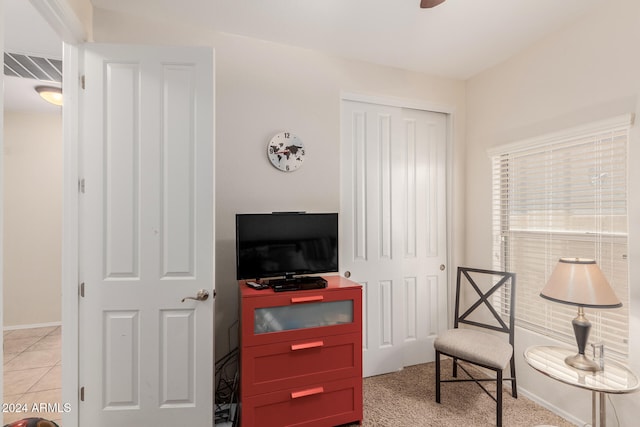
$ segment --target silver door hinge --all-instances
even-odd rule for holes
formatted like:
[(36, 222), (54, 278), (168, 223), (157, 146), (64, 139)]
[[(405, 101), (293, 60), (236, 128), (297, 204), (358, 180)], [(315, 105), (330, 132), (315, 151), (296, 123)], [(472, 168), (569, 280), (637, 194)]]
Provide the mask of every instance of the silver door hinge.
[(85, 75), (82, 75), (80, 78), (81, 88), (84, 89), (85, 89)]
[(80, 193), (84, 194), (85, 192), (85, 182), (84, 178), (83, 178), (79, 180), (78, 185), (78, 189)]
[(79, 293), (81, 297), (84, 297), (85, 295), (85, 284), (86, 283), (82, 282), (79, 287)]
[(84, 401), (85, 399), (85, 388), (84, 386), (80, 388), (80, 401)]

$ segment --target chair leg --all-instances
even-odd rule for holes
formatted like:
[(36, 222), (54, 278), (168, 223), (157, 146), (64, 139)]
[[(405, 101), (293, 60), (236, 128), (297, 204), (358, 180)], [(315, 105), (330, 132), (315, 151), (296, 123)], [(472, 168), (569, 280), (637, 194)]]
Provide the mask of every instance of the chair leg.
[(452, 376), (455, 378), (457, 378), (458, 364), (458, 359), (454, 357), (453, 356), (452, 372)]
[(517, 389), (516, 376), (516, 372), (515, 361), (513, 357), (512, 356), (510, 364), (511, 372), (511, 378), (512, 378), (511, 382), (512, 386), (512, 396), (517, 399)]
[(502, 370), (497, 370), (497, 378), (496, 403), (497, 407), (496, 416), (496, 427), (502, 427), (502, 398), (503, 374)]
[(440, 352), (436, 350), (435, 354), (436, 384), (436, 402), (439, 403), (441, 402), (441, 373)]

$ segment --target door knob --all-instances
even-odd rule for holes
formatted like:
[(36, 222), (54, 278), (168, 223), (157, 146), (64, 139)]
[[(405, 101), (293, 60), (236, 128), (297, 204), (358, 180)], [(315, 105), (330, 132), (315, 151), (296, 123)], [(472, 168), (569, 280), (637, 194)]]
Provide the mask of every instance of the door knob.
[(199, 301), (203, 301), (207, 300), (209, 296), (209, 292), (206, 289), (202, 289), (197, 292), (196, 297), (185, 297), (180, 301), (185, 302), (185, 300), (190, 299)]

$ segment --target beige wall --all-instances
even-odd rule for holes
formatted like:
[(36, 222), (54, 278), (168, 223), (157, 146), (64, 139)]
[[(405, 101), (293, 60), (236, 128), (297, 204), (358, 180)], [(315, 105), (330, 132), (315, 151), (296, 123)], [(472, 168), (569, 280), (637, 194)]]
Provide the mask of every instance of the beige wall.
[(3, 274), (4, 288), (4, 327), (57, 323), (61, 322), (61, 249), (62, 177), (62, 120), (60, 114), (44, 114), (4, 112), (4, 165), (3, 169), (4, 191), (4, 228), (3, 251), (4, 270)]
[(81, 23), (87, 35), (87, 40), (92, 40), (92, 5), (90, 0), (65, 0), (69, 5)]
[[(221, 357), (236, 342), (234, 324), (237, 319), (237, 293), (235, 277), (235, 214), (241, 212), (263, 212), (297, 210), (314, 211), (338, 211), (340, 200), (340, 95), (345, 92), (421, 101), (455, 110), (454, 139), (454, 155), (460, 160), (465, 116), (465, 91), (463, 82), (437, 78), (415, 73), (327, 56), (317, 52), (223, 34), (208, 34), (195, 28), (147, 22), (94, 10), (94, 38), (100, 42), (123, 42), (209, 45), (215, 47), (216, 99), (216, 290), (216, 353)], [(291, 175), (279, 172), (269, 164), (266, 155), (266, 144), (274, 134), (285, 129), (295, 133), (305, 142), (307, 154), (303, 167)], [(454, 219), (451, 225), (459, 230), (462, 225), (461, 220)]]
[[(508, 61), (469, 80), (467, 104), (467, 161), (466, 204), (477, 208), (466, 218), (466, 259), (469, 264), (491, 267), (491, 172), (487, 149), (494, 146), (626, 113), (640, 113), (638, 96), (640, 87), (640, 3), (636, 0), (611, 0), (606, 6), (562, 31), (541, 41)], [(631, 352), (630, 363), (636, 372), (640, 372), (640, 232), (640, 170), (635, 165), (640, 163), (640, 129), (637, 123), (632, 129), (629, 162), (631, 169), (629, 199), (629, 234), (630, 250), (629, 254), (631, 297)], [(519, 358), (519, 386), (544, 399), (552, 406), (582, 424), (590, 420), (590, 396), (588, 392), (555, 383), (532, 370)], [(637, 425), (637, 409), (640, 405), (640, 393), (611, 397), (623, 426)], [(529, 345), (545, 343), (545, 338), (518, 329), (516, 340), (518, 356)], [(609, 422), (616, 426), (613, 410), (609, 409)]]

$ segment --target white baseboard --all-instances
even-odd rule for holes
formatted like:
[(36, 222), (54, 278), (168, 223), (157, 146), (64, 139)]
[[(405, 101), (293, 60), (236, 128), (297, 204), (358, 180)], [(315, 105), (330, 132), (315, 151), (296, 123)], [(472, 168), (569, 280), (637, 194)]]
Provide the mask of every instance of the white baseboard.
[(536, 395), (535, 395), (520, 387), (518, 387), (518, 393), (523, 395), (537, 404), (545, 408), (577, 426), (584, 426), (583, 421), (575, 417), (571, 414), (563, 410), (562, 410)]
[(42, 323), (36, 324), (17, 325), (9, 326), (4, 326), (3, 330), (6, 331), (25, 329), (41, 328), (46, 327), (54, 327), (61, 326), (61, 321), (57, 322)]

